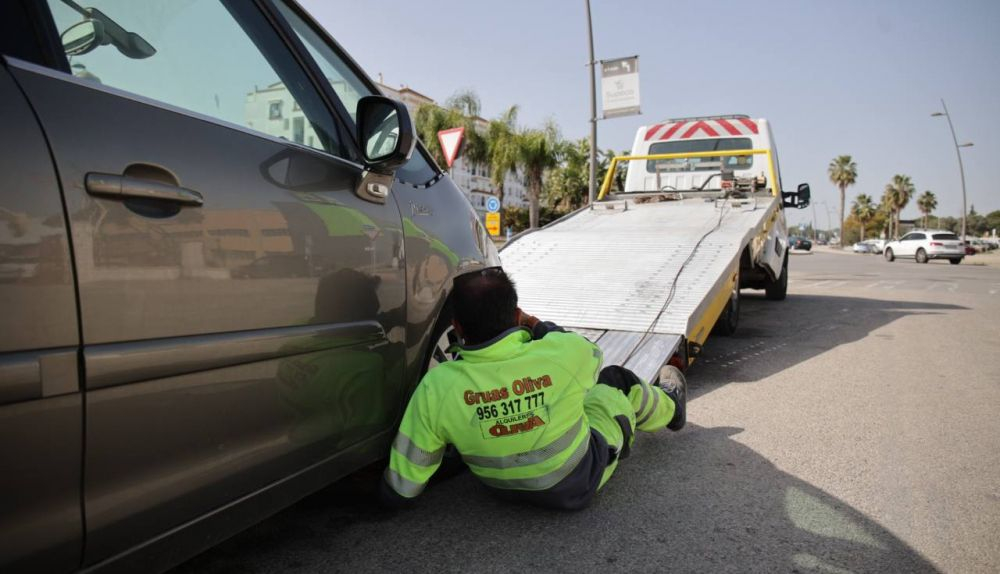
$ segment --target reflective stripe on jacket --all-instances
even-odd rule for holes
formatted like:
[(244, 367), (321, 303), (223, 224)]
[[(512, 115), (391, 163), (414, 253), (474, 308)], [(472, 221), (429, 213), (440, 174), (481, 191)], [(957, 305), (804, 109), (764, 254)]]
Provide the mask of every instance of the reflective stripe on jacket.
[(446, 444), (454, 444), (473, 473), (485, 484), (503, 490), (539, 491), (549, 489), (568, 476), (588, 454), (592, 434), (583, 407), (586, 391), (594, 386), (602, 361), (601, 349), (583, 337), (573, 333), (551, 331), (535, 341), (527, 329), (514, 328), (483, 344), (458, 349), (461, 360), (444, 363), (427, 373), (411, 398), (390, 453), (390, 463), (385, 474), (386, 483), (399, 495), (408, 498), (417, 496), (440, 465)]

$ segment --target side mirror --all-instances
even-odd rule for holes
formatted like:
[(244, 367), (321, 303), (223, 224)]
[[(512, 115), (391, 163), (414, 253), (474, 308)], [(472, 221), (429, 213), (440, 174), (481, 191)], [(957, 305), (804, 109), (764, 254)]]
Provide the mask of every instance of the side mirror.
[(782, 192), (782, 201), (784, 207), (792, 207), (800, 209), (806, 208), (810, 203), (811, 194), (809, 184), (804, 183), (798, 185), (796, 192)]
[(60, 38), (63, 49), (67, 56), (73, 56), (85, 54), (93, 50), (100, 45), (100, 40), (103, 35), (103, 25), (100, 21), (91, 19), (86, 19), (68, 28), (62, 33)]
[(415, 129), (406, 107), (400, 102), (381, 96), (366, 96), (359, 100), (357, 110), (357, 122), (358, 138), (367, 167), (373, 171), (387, 175), (391, 174), (409, 160), (415, 145)]

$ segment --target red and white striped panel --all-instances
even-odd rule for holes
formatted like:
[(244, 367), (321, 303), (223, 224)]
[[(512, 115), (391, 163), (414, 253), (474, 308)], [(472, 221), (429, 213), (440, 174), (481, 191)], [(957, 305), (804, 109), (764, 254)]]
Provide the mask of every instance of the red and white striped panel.
[(754, 135), (758, 134), (758, 127), (755, 121), (745, 118), (739, 118), (723, 119), (715, 119), (697, 120), (658, 124), (652, 126), (647, 130), (644, 141), (659, 141), (685, 139), (697, 137), (718, 137)]

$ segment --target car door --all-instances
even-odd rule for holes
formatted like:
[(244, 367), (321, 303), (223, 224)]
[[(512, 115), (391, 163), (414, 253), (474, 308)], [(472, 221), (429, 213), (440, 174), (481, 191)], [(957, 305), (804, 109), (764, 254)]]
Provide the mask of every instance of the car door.
[(914, 232), (914, 233), (909, 234), (908, 248), (907, 246), (908, 255), (915, 257), (918, 250), (922, 248), (926, 251), (926, 234)]
[(4, 66), (0, 65), (0, 136), (5, 146), (0, 158), (0, 470), (0, 572), (50, 572), (74, 570), (79, 564), (83, 535), (80, 495), (82, 463), (83, 411), (78, 372), (79, 330), (67, 231), (57, 179), (45, 139), (26, 100)]
[[(49, 140), (65, 195), (79, 285), (85, 377), (86, 424), (85, 507), (87, 530), (86, 565), (100, 561), (332, 456), (367, 447), (373, 437), (389, 434), (400, 399), (405, 345), (388, 333), (403, 331), (405, 297), (401, 218), (394, 203), (362, 194), (362, 167), (345, 125), (343, 106), (322, 93), (257, 2), (178, 2), (94, 0), (87, 9), (62, 0), (49, 0), (55, 26), (68, 50), (66, 66), (60, 71), (14, 61), (14, 74), (32, 103)], [(242, 273), (258, 258), (295, 259), (295, 265), (269, 266)]]
[(914, 254), (914, 250), (913, 233), (909, 233), (900, 238), (896, 255), (898, 257), (912, 257)]

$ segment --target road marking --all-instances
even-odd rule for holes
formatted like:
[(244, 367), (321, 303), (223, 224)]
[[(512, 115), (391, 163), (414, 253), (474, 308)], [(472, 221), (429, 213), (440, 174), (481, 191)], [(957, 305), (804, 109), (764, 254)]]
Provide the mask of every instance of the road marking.
[(947, 291), (953, 293), (957, 291), (958, 287), (958, 283), (946, 282), (933, 282), (925, 289), (928, 291), (936, 291), (938, 287), (946, 287)]
[(805, 287), (810, 288), (835, 288), (842, 287), (847, 284), (847, 281), (829, 280), (822, 280), (824, 281), (819, 281), (810, 285), (805, 285)]
[[(998, 289), (994, 288), (988, 290), (990, 295), (995, 295), (998, 291)], [(1000, 283), (992, 283), (993, 288), (994, 287), (1000, 287)]]
[(880, 288), (884, 290), (892, 290), (896, 287), (906, 282), (902, 280), (881, 280), (865, 286), (865, 289)]

